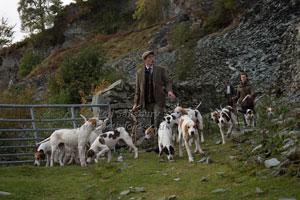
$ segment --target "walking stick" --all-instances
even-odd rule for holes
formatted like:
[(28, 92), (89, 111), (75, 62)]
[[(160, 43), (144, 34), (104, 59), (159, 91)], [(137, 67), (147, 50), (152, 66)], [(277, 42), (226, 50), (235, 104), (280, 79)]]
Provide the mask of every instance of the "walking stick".
[[(135, 111), (131, 110), (130, 109), (130, 113), (129, 111), (131, 118), (132, 116), (133, 122), (133, 124), (131, 134), (132, 136), (134, 133), (134, 143), (136, 147), (136, 138), (137, 140), (136, 136), (137, 124), (137, 119), (134, 115), (133, 112)], [(136, 109), (138, 110), (140, 107), (139, 105)]]

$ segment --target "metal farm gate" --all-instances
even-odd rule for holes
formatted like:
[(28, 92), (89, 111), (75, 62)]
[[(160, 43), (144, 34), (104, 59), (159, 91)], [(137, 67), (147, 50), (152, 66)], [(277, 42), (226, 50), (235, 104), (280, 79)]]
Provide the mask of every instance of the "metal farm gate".
[[(36, 143), (46, 138), (46, 134), (50, 135), (54, 131), (63, 128), (77, 128), (77, 121), (83, 120), (80, 116), (76, 116), (75, 108), (92, 107), (103, 110), (99, 115), (99, 119), (105, 120), (103, 119), (109, 118), (109, 123), (108, 128), (112, 129), (111, 109), (109, 104), (75, 104), (53, 105), (20, 105), (0, 104), (0, 114), (2, 109), (11, 109), (11, 113), (12, 112), (17, 109), (24, 109), (30, 112), (31, 119), (6, 119), (0, 118), (0, 126), (2, 122), (2, 126), (0, 128), (0, 166), (4, 164), (34, 163), (33, 159), (34, 151), (37, 147)], [(67, 112), (72, 114), (70, 118), (51, 119), (37, 119), (36, 115), (38, 109), (51, 109), (49, 108), (63, 109), (67, 109), (66, 113)], [(68, 127), (52, 128), (38, 128), (38, 123), (52, 123), (54, 122), (60, 122), (73, 123)], [(31, 128), (26, 128), (30, 126), (28, 125), (24, 128), (22, 127), (18, 129), (14, 128), (5, 128), (1, 128), (5, 122), (6, 124), (13, 123), (19, 123), (26, 124), (31, 123)], [(78, 111), (76, 115), (79, 115)]]

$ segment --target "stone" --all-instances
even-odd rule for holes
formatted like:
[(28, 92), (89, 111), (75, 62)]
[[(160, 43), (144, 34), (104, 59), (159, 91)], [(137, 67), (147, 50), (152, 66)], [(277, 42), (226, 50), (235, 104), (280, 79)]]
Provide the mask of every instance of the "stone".
[(210, 164), (214, 162), (213, 161), (210, 157), (207, 157), (206, 162), (206, 164)]
[(277, 199), (280, 200), (298, 200), (294, 198), (279, 198), (281, 199)]
[(95, 184), (89, 185), (86, 187), (86, 190), (88, 190), (92, 188), (97, 186), (96, 182)]
[(283, 147), (283, 149), (287, 149), (292, 146), (296, 144), (295, 143), (293, 140), (289, 139), (288, 139), (286, 143)]
[(258, 150), (259, 149), (260, 149), (264, 146), (261, 144), (257, 146), (252, 150), (252, 153)]
[(274, 167), (279, 165), (280, 163), (276, 158), (272, 158), (272, 159), (267, 160), (266, 159), (264, 163), (267, 168), (269, 168)]
[(300, 156), (300, 147), (295, 147), (289, 151), (286, 156), (288, 159), (292, 161), (299, 160)]
[(161, 197), (159, 198), (157, 199), (159, 200), (167, 200), (166, 197)]
[(206, 157), (204, 157), (197, 162), (201, 163), (206, 162)]
[(237, 159), (237, 156), (229, 156), (229, 159), (232, 161)]
[(145, 192), (145, 189), (142, 187), (135, 187), (135, 191), (138, 192)]
[(174, 178), (174, 181), (178, 182), (180, 179), (181, 178)]
[(11, 195), (11, 193), (2, 191), (0, 191), (0, 195)]
[(214, 144), (219, 145), (223, 143), (221, 142), (223, 141), (219, 140)]
[(123, 162), (124, 160), (123, 156), (119, 156), (116, 161), (117, 162)]
[(130, 190), (126, 190), (124, 191), (123, 191), (119, 194), (122, 196), (128, 195), (131, 191)]
[(217, 189), (212, 192), (213, 193), (219, 193), (226, 192), (228, 190), (224, 189)]
[(256, 187), (256, 193), (261, 194), (259, 193), (263, 193), (263, 191), (258, 187)]
[(173, 195), (169, 197), (168, 196), (168, 200), (175, 200), (177, 198), (176, 195)]
[(207, 182), (208, 181), (206, 177), (204, 177), (199, 181), (203, 182)]

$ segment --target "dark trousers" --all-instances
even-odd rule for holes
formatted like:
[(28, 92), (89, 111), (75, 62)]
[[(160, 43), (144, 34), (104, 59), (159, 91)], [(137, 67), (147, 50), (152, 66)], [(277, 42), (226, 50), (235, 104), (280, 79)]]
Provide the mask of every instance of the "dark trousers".
[(150, 103), (152, 104), (147, 104), (145, 105), (145, 109), (148, 113), (147, 112), (147, 116), (150, 116), (150, 125), (154, 125), (155, 127), (154, 148), (155, 146), (155, 149), (158, 145), (158, 139), (157, 135), (159, 126), (162, 121), (162, 120), (164, 116), (164, 108), (154, 103)]
[(226, 94), (225, 97), (227, 101), (227, 105), (232, 106), (233, 106), (232, 95), (230, 94)]

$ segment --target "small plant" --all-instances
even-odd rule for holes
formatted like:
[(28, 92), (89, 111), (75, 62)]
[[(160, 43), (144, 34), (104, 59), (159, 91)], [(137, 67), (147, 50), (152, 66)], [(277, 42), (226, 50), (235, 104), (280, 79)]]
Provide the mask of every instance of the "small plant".
[(26, 49), (20, 61), (19, 69), (18, 74), (19, 79), (21, 79), (27, 75), (33, 70), (36, 65), (40, 63), (41, 60), (39, 56), (34, 54), (32, 50), (33, 49)]
[(185, 24), (186, 23), (182, 22), (175, 27), (170, 36), (170, 41), (172, 46), (177, 47), (177, 48), (183, 45), (187, 42), (193, 38), (193, 31), (188, 28)]

